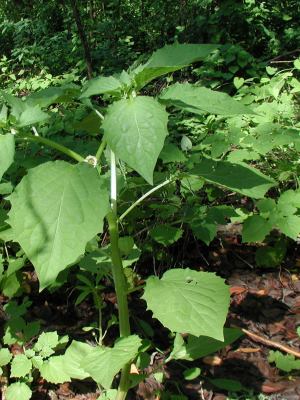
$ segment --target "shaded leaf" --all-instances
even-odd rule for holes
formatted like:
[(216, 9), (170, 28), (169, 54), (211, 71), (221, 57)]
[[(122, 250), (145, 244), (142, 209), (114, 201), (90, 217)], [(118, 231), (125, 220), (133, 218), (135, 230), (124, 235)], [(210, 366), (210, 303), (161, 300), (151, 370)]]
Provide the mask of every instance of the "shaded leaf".
[(106, 94), (104, 93), (112, 94), (117, 92), (121, 89), (122, 85), (122, 82), (113, 76), (103, 77), (105, 76), (100, 76), (93, 79), (89, 80), (83, 88), (82, 94), (81, 94), (80, 98), (89, 97), (95, 95)]
[(157, 242), (165, 246), (171, 245), (180, 239), (183, 233), (182, 229), (172, 227), (171, 225), (165, 224), (166, 225), (161, 225), (154, 228), (149, 232), (150, 236)]
[(256, 169), (244, 164), (238, 164), (227, 161), (217, 161), (205, 158), (198, 162), (192, 172), (199, 175), (208, 181), (228, 188), (234, 191), (253, 198), (262, 198), (268, 189), (276, 185), (275, 181), (262, 173)]
[(228, 95), (228, 94), (216, 91), (203, 87), (196, 86), (188, 83), (176, 83), (164, 91), (160, 98), (163, 102), (183, 109), (196, 114), (202, 114), (205, 112), (213, 114), (229, 115), (246, 114), (253, 114), (254, 112), (248, 107), (240, 103)]
[(260, 242), (264, 240), (267, 234), (271, 231), (272, 227), (272, 225), (269, 221), (262, 217), (258, 215), (254, 215), (247, 218), (243, 225), (242, 238), (243, 242)]
[(17, 120), (17, 126), (22, 127), (33, 125), (39, 123), (44, 122), (50, 118), (50, 117), (46, 112), (42, 111), (38, 104), (37, 106), (27, 108), (22, 112)]
[(222, 389), (228, 391), (237, 392), (241, 391), (245, 391), (246, 389), (239, 381), (231, 379), (223, 379), (219, 378), (221, 379), (210, 379), (209, 381), (215, 386), (220, 389)]
[(47, 107), (52, 104), (59, 103), (66, 103), (72, 101), (78, 94), (80, 90), (78, 86), (73, 83), (72, 84), (64, 85), (56, 87), (49, 87), (38, 91), (31, 94), (26, 97), (25, 104), (28, 106), (34, 107), (37, 105), (41, 107)]
[(140, 66), (133, 71), (132, 76), (134, 77), (138, 90), (154, 79), (165, 74), (178, 70), (195, 62), (203, 60), (213, 51), (217, 49), (219, 46), (211, 44), (177, 44), (167, 45), (160, 49), (154, 52), (146, 64)]

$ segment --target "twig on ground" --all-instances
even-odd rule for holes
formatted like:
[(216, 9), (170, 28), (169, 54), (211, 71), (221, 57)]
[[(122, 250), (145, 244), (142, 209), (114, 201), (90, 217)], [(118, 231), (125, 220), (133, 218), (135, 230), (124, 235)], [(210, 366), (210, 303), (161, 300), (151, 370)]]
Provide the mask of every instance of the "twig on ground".
[(277, 349), (281, 350), (286, 353), (294, 355), (296, 357), (300, 358), (300, 352), (280, 343), (267, 339), (252, 332), (251, 332), (244, 328), (241, 329), (248, 337), (257, 342), (259, 342), (269, 347), (277, 348)]

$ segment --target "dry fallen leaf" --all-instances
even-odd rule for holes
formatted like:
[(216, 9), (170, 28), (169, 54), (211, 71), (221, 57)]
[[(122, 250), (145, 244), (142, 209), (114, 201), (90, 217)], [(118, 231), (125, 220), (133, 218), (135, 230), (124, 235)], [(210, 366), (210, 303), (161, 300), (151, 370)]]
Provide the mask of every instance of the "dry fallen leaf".
[(132, 374), (139, 374), (139, 372), (135, 364), (132, 363), (131, 365), (130, 372)]
[(236, 352), (249, 353), (255, 353), (261, 351), (261, 349), (259, 348), (240, 348), (236, 350)]
[(240, 286), (233, 286), (231, 287), (230, 288), (230, 295), (235, 295), (243, 293), (248, 290), (247, 289), (247, 288)]
[(204, 357), (202, 361), (207, 365), (214, 366), (220, 366), (222, 363), (222, 359), (220, 357), (216, 356), (206, 356), (208, 357)]

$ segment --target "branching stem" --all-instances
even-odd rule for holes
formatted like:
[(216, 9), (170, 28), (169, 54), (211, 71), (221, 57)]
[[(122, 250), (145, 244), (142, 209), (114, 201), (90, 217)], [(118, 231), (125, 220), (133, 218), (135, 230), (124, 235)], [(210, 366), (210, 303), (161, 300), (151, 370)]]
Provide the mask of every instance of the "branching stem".
[(163, 187), (172, 182), (172, 178), (168, 179), (156, 186), (147, 192), (131, 205), (119, 218), (119, 222), (120, 222), (136, 207), (145, 199), (153, 193)]
[(45, 145), (59, 151), (60, 152), (67, 155), (75, 160), (79, 162), (81, 162), (85, 161), (84, 157), (83, 157), (79, 154), (68, 148), (49, 139), (39, 136), (27, 135), (25, 136), (16, 136), (16, 139), (21, 139), (25, 141), (35, 142), (40, 144)]

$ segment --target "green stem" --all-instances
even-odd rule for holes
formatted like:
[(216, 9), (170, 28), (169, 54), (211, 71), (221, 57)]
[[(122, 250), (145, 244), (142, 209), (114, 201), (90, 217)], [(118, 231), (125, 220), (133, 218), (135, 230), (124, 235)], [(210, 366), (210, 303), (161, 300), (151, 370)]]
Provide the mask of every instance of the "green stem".
[[(118, 244), (119, 234), (117, 220), (115, 213), (112, 211), (107, 215), (107, 219), (109, 226), (110, 239), (111, 245), (112, 273), (114, 281), (118, 307), (120, 337), (126, 337), (130, 335), (130, 331), (129, 314), (127, 296), (127, 284), (123, 270), (123, 266)], [(129, 387), (130, 362), (123, 367), (121, 374), (121, 377), (118, 389), (118, 393), (115, 400), (125, 400)]]
[(98, 162), (99, 162), (99, 161), (104, 150), (106, 145), (106, 142), (103, 138), (98, 149), (96, 153), (96, 158)]
[(98, 342), (101, 347), (103, 339), (102, 322), (102, 304), (100, 294), (96, 289), (93, 293), (94, 303), (96, 307), (98, 310), (98, 327), (99, 331)]
[(86, 160), (82, 157), (82, 156), (70, 149), (51, 140), (40, 136), (35, 136), (31, 135), (29, 136), (20, 136), (15, 138), (20, 139), (22, 139), (26, 141), (29, 141), (39, 143), (48, 146), (61, 152), (67, 155), (75, 160), (79, 162), (82, 162)]
[(168, 184), (173, 180), (171, 179), (167, 179), (167, 180), (156, 186), (147, 192), (142, 196), (135, 202), (119, 217), (119, 221), (121, 222), (133, 209), (139, 205), (142, 201), (153, 193), (158, 190), (164, 186)]
[(118, 245), (119, 235), (117, 221), (116, 217), (112, 211), (107, 216), (107, 220), (109, 225), (109, 229), (111, 246), (112, 270), (113, 279), (114, 279), (116, 293), (118, 305), (119, 319), (120, 336), (125, 337), (130, 335), (129, 315), (127, 297), (127, 285), (125, 276), (123, 270), (123, 266)]
[[(122, 260), (119, 248), (119, 233), (117, 217), (117, 183), (116, 160), (115, 154), (111, 150), (111, 166), (110, 170), (111, 174), (111, 211), (106, 217), (108, 222), (111, 248), (112, 272), (116, 293), (118, 308), (120, 337), (126, 337), (130, 335), (130, 329), (129, 314), (127, 296), (127, 282), (124, 273)], [(115, 400), (125, 400), (130, 384), (129, 376), (131, 363), (129, 361), (123, 368), (121, 372), (121, 377), (116, 398)]]

